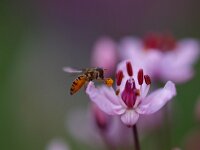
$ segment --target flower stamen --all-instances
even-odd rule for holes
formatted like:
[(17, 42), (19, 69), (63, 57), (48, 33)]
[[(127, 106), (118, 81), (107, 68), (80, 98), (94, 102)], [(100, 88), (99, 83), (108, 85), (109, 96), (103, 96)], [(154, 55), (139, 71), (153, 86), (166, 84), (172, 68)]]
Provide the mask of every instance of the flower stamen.
[(138, 72), (138, 77), (137, 75), (139, 85), (142, 85), (143, 83), (144, 77), (143, 73), (143, 69), (140, 69)]
[(122, 70), (119, 70), (116, 75), (116, 78), (117, 86), (120, 86), (123, 78), (124, 76)]
[(132, 67), (131, 62), (127, 62), (126, 64), (127, 72), (129, 76), (133, 76), (133, 71)]
[(117, 89), (115, 93), (117, 96), (119, 95), (120, 91), (120, 89)]
[(149, 85), (151, 84), (151, 80), (149, 76), (148, 75), (144, 75), (145, 82), (148, 86)]

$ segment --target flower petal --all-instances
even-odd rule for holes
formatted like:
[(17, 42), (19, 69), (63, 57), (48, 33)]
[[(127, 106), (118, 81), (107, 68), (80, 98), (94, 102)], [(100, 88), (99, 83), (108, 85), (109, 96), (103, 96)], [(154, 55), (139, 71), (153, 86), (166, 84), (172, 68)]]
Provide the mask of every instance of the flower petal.
[(139, 114), (137, 113), (133, 110), (127, 110), (121, 117), (122, 122), (127, 125), (130, 126), (134, 125), (138, 120), (139, 118)]
[[(133, 58), (131, 57), (135, 56), (136, 59), (140, 60), (140, 57), (142, 57), (142, 52), (141, 50), (143, 46), (142, 44), (142, 40), (138, 39), (140, 38), (132, 37), (126, 37), (122, 39), (119, 45), (119, 55), (123, 61), (123, 59), (131, 59)], [(140, 62), (142, 61), (137, 61)]]
[(165, 66), (167, 67), (160, 67), (163, 69), (161, 69), (159, 74), (161, 79), (164, 81), (170, 80), (177, 83), (181, 83), (185, 82), (189, 80), (193, 77), (194, 73), (194, 71), (192, 67), (193, 66), (182, 66), (184, 67), (173, 66), (166, 62)]
[(197, 59), (199, 55), (200, 50), (199, 43), (195, 40), (189, 39), (185, 39), (178, 43), (177, 49), (174, 50), (165, 54), (160, 64), (159, 74), (164, 81), (169, 80), (179, 83), (189, 80), (193, 75), (193, 69), (192, 65)]
[[(73, 108), (73, 109), (68, 111), (67, 113), (67, 117), (65, 121), (65, 125), (66, 131), (70, 131), (69, 132), (76, 140), (81, 142), (85, 144), (93, 146), (93, 144), (98, 146), (104, 144), (100, 135), (96, 134), (98, 130), (97, 129), (96, 127), (91, 109), (91, 108), (88, 109), (80, 107), (77, 108)], [(80, 122), (81, 124), (81, 131), (80, 128)]]
[(194, 39), (191, 39), (187, 38), (189, 39), (184, 39), (179, 42), (178, 45), (177, 52), (177, 56), (179, 60), (179, 62), (186, 65), (190, 65), (194, 63), (198, 58), (200, 53), (200, 48), (199, 41), (198, 41)]
[(110, 115), (119, 115), (125, 112), (125, 106), (124, 108), (122, 104), (121, 106), (120, 100), (116, 95), (113, 89), (104, 86), (97, 89), (94, 85), (94, 83), (90, 81), (86, 89), (86, 92), (89, 96), (92, 101), (97, 104), (97, 105), (101, 110)]
[(154, 92), (142, 100), (141, 102), (136, 109), (136, 111), (140, 114), (151, 114), (157, 111), (163, 107), (166, 103), (168, 101), (173, 97), (176, 95), (176, 90), (174, 82), (168, 81), (164, 87), (164, 88), (159, 89)]

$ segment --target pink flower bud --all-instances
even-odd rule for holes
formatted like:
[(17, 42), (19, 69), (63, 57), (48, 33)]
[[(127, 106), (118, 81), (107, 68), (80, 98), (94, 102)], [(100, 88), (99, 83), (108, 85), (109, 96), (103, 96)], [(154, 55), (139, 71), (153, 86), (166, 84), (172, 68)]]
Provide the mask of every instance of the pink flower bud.
[(107, 37), (103, 37), (98, 40), (97, 41), (94, 46), (92, 53), (92, 55), (91, 62), (92, 66), (97, 67), (101, 67), (108, 70), (104, 73), (108, 75), (109, 75), (113, 73), (117, 60), (117, 52), (116, 43), (111, 39)]
[(92, 107), (92, 113), (94, 116), (95, 124), (97, 125), (98, 129), (102, 130), (106, 130), (108, 128), (109, 122), (109, 118), (107, 117), (110, 117), (106, 114), (101, 110), (100, 110), (96, 104), (93, 104)]

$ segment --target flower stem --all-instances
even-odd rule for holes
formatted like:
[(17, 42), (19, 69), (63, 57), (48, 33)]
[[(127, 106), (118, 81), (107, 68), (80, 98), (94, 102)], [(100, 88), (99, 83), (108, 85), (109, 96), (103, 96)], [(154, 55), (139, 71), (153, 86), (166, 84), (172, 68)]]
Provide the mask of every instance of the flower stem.
[(169, 109), (169, 105), (166, 105), (164, 109), (164, 117), (165, 121), (164, 119), (165, 127), (164, 125), (165, 130), (166, 131), (164, 131), (166, 135), (164, 136), (168, 139), (165, 139), (166, 143), (166, 147), (169, 148), (171, 147), (171, 125), (170, 118)]
[(133, 134), (135, 147), (135, 150), (140, 150), (140, 145), (138, 135), (136, 124), (132, 127), (133, 131)]

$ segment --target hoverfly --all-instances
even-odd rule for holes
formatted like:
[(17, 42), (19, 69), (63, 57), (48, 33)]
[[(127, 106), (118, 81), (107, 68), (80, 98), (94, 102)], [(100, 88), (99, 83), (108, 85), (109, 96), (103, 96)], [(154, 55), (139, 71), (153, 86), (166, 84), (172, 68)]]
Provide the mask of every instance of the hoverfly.
[(69, 67), (65, 67), (62, 69), (66, 72), (75, 74), (79, 74), (77, 78), (73, 81), (70, 89), (70, 94), (72, 95), (78, 91), (79, 91), (82, 86), (86, 84), (90, 81), (97, 80), (104, 81), (104, 83), (108, 86), (112, 86), (113, 82), (114, 81), (110, 78), (104, 78), (104, 72), (107, 70), (99, 67), (93, 68), (88, 68), (80, 70), (77, 70)]

